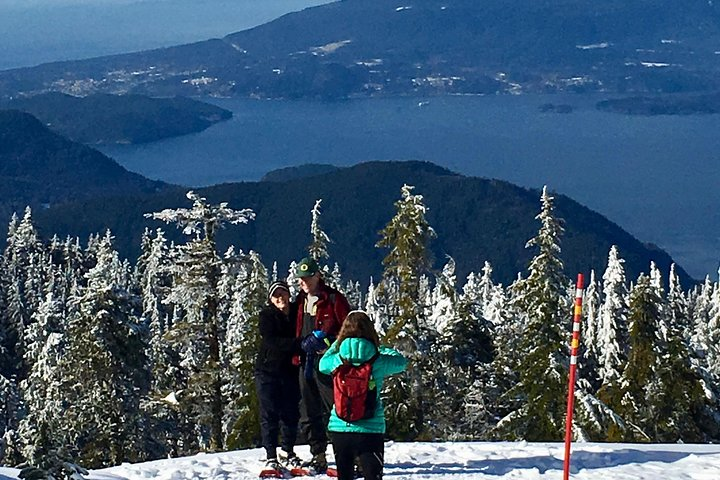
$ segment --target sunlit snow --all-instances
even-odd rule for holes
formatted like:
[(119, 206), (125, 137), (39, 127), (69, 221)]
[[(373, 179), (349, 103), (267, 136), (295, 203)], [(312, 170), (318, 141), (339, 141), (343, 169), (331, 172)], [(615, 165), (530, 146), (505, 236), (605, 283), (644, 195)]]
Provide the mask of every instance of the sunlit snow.
[[(394, 480), (429, 479), (433, 480), (484, 479), (501, 480), (562, 479), (564, 447), (561, 443), (490, 442), (458, 443), (386, 443), (386, 458), (385, 477)], [(654, 444), (607, 444), (579, 443), (573, 445), (571, 460), (571, 479), (584, 480), (658, 480), (678, 480), (682, 479), (713, 480), (720, 478), (720, 445)], [(91, 471), (90, 478), (96, 480), (128, 480), (132, 479), (183, 480), (188, 479), (223, 480), (243, 480), (256, 478), (263, 465), (263, 456), (260, 448), (219, 454), (202, 454), (185, 458), (162, 460), (140, 464), (127, 464), (102, 470)], [(0, 468), (0, 479), (16, 479), (17, 470)], [(306, 458), (309, 454), (307, 447), (298, 447), (297, 452)]]

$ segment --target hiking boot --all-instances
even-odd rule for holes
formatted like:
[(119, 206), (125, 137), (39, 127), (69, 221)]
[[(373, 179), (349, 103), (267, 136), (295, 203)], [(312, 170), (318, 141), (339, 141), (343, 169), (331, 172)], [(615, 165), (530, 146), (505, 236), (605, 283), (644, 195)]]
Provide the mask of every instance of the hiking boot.
[(280, 454), (279, 459), (282, 464), (287, 468), (291, 470), (295, 468), (295, 469), (303, 467), (303, 461), (293, 452), (287, 452), (284, 454)]
[(323, 474), (327, 471), (328, 465), (325, 453), (324, 452), (313, 455), (312, 459), (302, 465), (313, 471), (317, 474)]
[(277, 458), (267, 458), (265, 465), (265, 470), (272, 470), (284, 476), (289, 473), (288, 469), (279, 462)]

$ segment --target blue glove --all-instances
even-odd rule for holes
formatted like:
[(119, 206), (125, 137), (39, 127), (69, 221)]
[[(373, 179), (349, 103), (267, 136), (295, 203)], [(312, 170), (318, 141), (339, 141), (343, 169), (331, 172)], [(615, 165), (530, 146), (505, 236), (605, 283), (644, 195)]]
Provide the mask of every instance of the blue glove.
[(307, 335), (302, 341), (301, 344), (301, 348), (307, 353), (316, 353), (327, 349), (330, 345), (332, 343), (325, 333), (319, 330), (317, 330)]

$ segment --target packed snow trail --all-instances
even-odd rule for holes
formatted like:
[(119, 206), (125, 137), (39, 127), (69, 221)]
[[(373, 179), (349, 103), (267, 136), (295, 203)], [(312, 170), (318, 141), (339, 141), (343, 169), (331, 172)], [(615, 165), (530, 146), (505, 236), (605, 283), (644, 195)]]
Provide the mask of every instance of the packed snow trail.
[[(506, 480), (562, 479), (564, 448), (562, 443), (490, 442), (398, 443), (388, 442), (386, 446), (385, 478), (389, 480), (427, 479), (432, 480)], [(582, 443), (573, 445), (571, 480), (716, 480), (720, 478), (720, 445), (658, 444), (606, 444)], [(255, 480), (264, 466), (264, 453), (261, 448), (216, 454), (201, 454), (184, 458), (161, 460), (139, 464), (128, 464), (91, 472), (90, 479), (98, 480)], [(16, 479), (17, 470), (0, 468), (0, 480)], [(307, 446), (297, 448), (299, 455), (309, 457)], [(325, 480), (327, 476), (312, 477)]]

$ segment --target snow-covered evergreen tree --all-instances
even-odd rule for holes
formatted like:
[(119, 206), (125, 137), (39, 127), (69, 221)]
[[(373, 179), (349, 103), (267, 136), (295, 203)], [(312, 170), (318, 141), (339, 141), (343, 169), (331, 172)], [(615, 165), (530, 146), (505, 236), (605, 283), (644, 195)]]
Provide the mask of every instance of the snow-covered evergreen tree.
[(623, 264), (624, 260), (619, 257), (617, 247), (613, 245), (610, 250), (607, 267), (603, 275), (603, 300), (600, 306), (598, 328), (596, 334), (596, 346), (598, 353), (598, 369), (599, 379), (602, 384), (609, 385), (616, 384), (621, 376), (622, 367), (627, 359), (627, 337), (628, 295)]
[(559, 244), (563, 229), (561, 221), (555, 217), (553, 198), (544, 187), (541, 198), (542, 209), (537, 218), (541, 224), (538, 234), (526, 244), (528, 248), (537, 248), (538, 252), (530, 263), (528, 278), (518, 282), (513, 302), (521, 316), (524, 327), (519, 343), (518, 383), (511, 391), (518, 400), (515, 410), (499, 422), (498, 429), (506, 438), (539, 441), (551, 441), (561, 439), (564, 432), (568, 355), (565, 339), (569, 331), (571, 303), (566, 294), (569, 282), (563, 273), (563, 264), (559, 257), (561, 249)]
[(256, 252), (251, 251), (243, 263), (238, 275), (238, 282), (233, 294), (230, 315), (227, 322), (226, 344), (223, 349), (223, 362), (225, 366), (223, 386), (223, 394), (227, 400), (223, 422), (226, 439), (227, 448), (246, 448), (254, 445), (260, 430), (257, 397), (255, 393), (253, 372), (255, 356), (259, 347), (259, 334), (258, 329), (259, 313), (263, 305), (267, 303), (268, 278), (266, 270)]
[(321, 207), (322, 199), (318, 199), (315, 203), (313, 208), (311, 211), (312, 218), (311, 225), (311, 243), (308, 247), (308, 252), (309, 256), (317, 261), (321, 265), (330, 257), (327, 249), (328, 245), (331, 241), (329, 237), (320, 226), (319, 219), (321, 215)]
[(33, 321), (26, 330), (28, 346), (25, 356), (26, 363), (30, 366), (29, 375), (21, 384), (24, 405), (27, 413), (21, 421), (18, 430), (18, 442), (24, 459), (32, 465), (41, 465), (48, 454), (54, 450), (65, 447), (66, 437), (61, 425), (65, 411), (62, 387), (63, 378), (60, 364), (65, 352), (67, 341), (65, 337), (65, 320), (60, 302), (55, 299), (51, 290), (33, 315)]
[(388, 411), (390, 430), (399, 438), (408, 439), (417, 438), (425, 429), (424, 412), (429, 404), (423, 388), (425, 382), (421, 368), (429, 352), (423, 349), (428, 343), (429, 332), (424, 331), (425, 298), (421, 298), (421, 276), (430, 269), (431, 262), (428, 245), (436, 235), (425, 216), (427, 210), (421, 195), (412, 194), (413, 187), (405, 184), (401, 190), (401, 199), (395, 203), (396, 214), (381, 232), (381, 238), (377, 247), (390, 249), (383, 261), (384, 268), (383, 281), (379, 288), (386, 291), (390, 285), (397, 285), (397, 294), (387, 298), (390, 324), (386, 330), (385, 341), (393, 345), (409, 359), (408, 370), (404, 375), (393, 377), (386, 383), (390, 399), (388, 403), (398, 405)]
[(9, 327), (5, 338), (10, 364), (2, 366), (2, 371), (7, 375), (14, 375), (19, 379), (26, 378), (28, 366), (24, 362), (24, 354), (27, 348), (24, 331), (30, 321), (32, 314), (44, 298), (45, 268), (47, 264), (44, 258), (44, 248), (33, 225), (31, 208), (27, 207), (21, 221), (14, 216), (10, 223), (4, 257), (4, 266), (0, 280), (1, 287), (0, 292), (5, 294), (1, 302), (4, 306), (0, 323)]
[(344, 289), (343, 290), (345, 294), (347, 300), (352, 309), (357, 309), (362, 307), (363, 301), (362, 293), (360, 283), (356, 281), (348, 280)]
[(136, 315), (139, 299), (134, 298), (116, 282), (125, 274), (117, 272), (123, 266), (112, 246), (112, 238), (109, 232), (94, 244), (95, 266), (86, 274), (87, 284), (72, 301), (76, 308), (69, 318), (66, 351), (58, 368), (63, 382), (61, 389), (67, 410), (61, 419), (61, 430), (79, 451), (81, 462), (90, 467), (116, 465), (123, 461), (140, 460), (144, 458), (142, 445), (138, 444), (142, 423), (139, 413), (140, 397), (147, 392), (148, 382), (145, 371), (146, 361), (140, 326)]
[(451, 257), (437, 280), (433, 293), (431, 323), (437, 326), (439, 335), (432, 364), (435, 372), (428, 372), (434, 380), (435, 397), (444, 399), (428, 414), (429, 422), (434, 428), (433, 437), (452, 440), (480, 438), (485, 436), (493, 419), (491, 410), (486, 407), (493, 381), (490, 363), (493, 357), (492, 324), (484, 319), (476, 304), (468, 302), (469, 298), (457, 294), (455, 284), (455, 262)]
[(181, 359), (180, 365), (187, 371), (182, 377), (187, 383), (179, 400), (181, 410), (195, 421), (200, 446), (211, 451), (221, 450), (224, 446), (223, 421), (224, 413), (224, 401), (222, 392), (221, 325), (218, 285), (221, 280), (222, 261), (217, 252), (216, 233), (225, 223), (242, 224), (254, 218), (252, 210), (232, 210), (224, 203), (212, 205), (204, 198), (191, 191), (186, 195), (194, 203), (191, 209), (169, 209), (145, 215), (169, 223), (177, 223), (184, 233), (193, 236), (192, 240), (177, 248), (177, 257), (172, 267), (174, 282), (167, 301), (182, 308), (184, 315), (181, 321), (174, 323), (168, 337), (176, 347)]
[(589, 383), (588, 388), (595, 392), (599, 387), (598, 362), (601, 352), (598, 342), (599, 313), (600, 305), (600, 293), (595, 275), (595, 271), (591, 270), (587, 285), (584, 292), (582, 309), (583, 313), (581, 332), (581, 338), (578, 362), (578, 380), (584, 379)]

